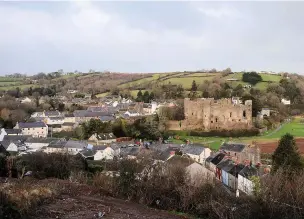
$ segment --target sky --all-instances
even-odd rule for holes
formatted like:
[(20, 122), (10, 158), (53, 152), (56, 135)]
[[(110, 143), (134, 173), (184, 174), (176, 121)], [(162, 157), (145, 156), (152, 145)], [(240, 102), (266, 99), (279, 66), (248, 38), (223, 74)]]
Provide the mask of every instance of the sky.
[(15, 73), (35, 74), (39, 72), (50, 72), (62, 69), (67, 72), (76, 70), (86, 72), (92, 69), (96, 71), (135, 72), (163, 72), (208, 69), (215, 68), (220, 70), (229, 67), (234, 71), (250, 70), (282, 71), (304, 73), (304, 2), (249, 2), (245, 1), (235, 2), (188, 2), (184, 1), (128, 2), (81, 1), (23, 2), (0, 2), (0, 75)]

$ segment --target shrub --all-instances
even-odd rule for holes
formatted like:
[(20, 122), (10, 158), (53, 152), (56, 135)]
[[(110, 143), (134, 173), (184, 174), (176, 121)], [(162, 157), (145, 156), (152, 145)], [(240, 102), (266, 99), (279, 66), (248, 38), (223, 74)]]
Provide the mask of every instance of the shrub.
[(28, 154), (22, 156), (17, 159), (16, 164), (17, 169), (19, 173), (23, 173), (27, 171), (32, 171), (34, 177), (42, 179), (43, 178), (53, 177), (61, 179), (65, 179), (69, 177), (72, 171), (78, 171), (85, 170), (86, 166), (86, 162), (79, 156), (72, 156), (72, 155), (56, 153), (48, 154), (40, 152)]
[(253, 85), (257, 84), (258, 82), (262, 81), (262, 79), (261, 75), (257, 74), (259, 73), (253, 72), (248, 72), (244, 73), (242, 77), (242, 81), (247, 82)]
[(200, 131), (171, 131), (165, 132), (165, 135), (172, 136), (176, 135), (183, 136), (190, 136), (209, 137), (216, 137), (214, 136), (221, 137), (244, 137), (255, 136), (259, 134), (259, 130), (256, 128), (252, 128), (254, 129), (245, 130), (247, 129), (241, 130), (213, 130), (208, 132)]

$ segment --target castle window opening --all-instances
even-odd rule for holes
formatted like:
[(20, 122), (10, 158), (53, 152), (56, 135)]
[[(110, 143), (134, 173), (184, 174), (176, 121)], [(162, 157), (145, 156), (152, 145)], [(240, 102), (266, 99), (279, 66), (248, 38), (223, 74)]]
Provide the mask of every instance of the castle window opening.
[(232, 112), (230, 112), (230, 117), (232, 117)]
[(213, 123), (213, 121), (210, 122)]
[(218, 122), (218, 118), (217, 119), (216, 117), (215, 122)]
[(243, 117), (246, 118), (246, 111), (243, 111)]

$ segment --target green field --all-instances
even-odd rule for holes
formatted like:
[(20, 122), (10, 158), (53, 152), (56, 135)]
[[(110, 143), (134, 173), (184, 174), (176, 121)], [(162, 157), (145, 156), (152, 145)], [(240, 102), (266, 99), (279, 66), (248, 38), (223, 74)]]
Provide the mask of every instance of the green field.
[[(232, 141), (236, 142), (251, 143), (252, 141), (265, 142), (271, 142), (277, 140), (288, 132), (297, 138), (302, 137), (304, 137), (304, 123), (301, 123), (299, 119), (298, 119), (288, 123), (282, 124), (282, 127), (278, 129), (272, 130), (269, 131), (260, 136), (248, 137), (235, 138), (215, 137), (207, 137), (185, 136), (181, 136), (181, 139), (188, 139), (194, 143), (200, 143), (212, 149), (212, 150), (216, 150), (220, 147), (223, 142), (231, 140)], [(183, 141), (174, 139), (173, 142), (176, 143), (183, 143)]]
[(194, 80), (195, 80), (197, 85), (198, 85), (204, 82), (203, 81), (207, 80), (211, 80), (215, 77), (214, 76), (204, 77), (193, 77), (189, 76), (189, 77), (176, 78), (172, 78), (164, 80), (163, 83), (167, 83), (171, 82), (171, 84), (180, 84), (186, 89), (191, 89), (191, 88), (193, 81)]

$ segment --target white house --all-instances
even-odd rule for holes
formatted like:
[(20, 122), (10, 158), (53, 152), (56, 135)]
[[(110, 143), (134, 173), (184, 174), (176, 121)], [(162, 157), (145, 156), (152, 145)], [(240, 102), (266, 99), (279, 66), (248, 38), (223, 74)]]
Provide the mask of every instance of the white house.
[(290, 105), (291, 103), (291, 101), (283, 98), (281, 101), (281, 103), (283, 103), (285, 105)]
[(269, 117), (270, 115), (270, 109), (266, 108), (262, 108), (261, 113), (262, 116), (266, 116)]
[(201, 183), (207, 179), (208, 180), (212, 180), (215, 178), (215, 174), (200, 164), (195, 162), (193, 163), (187, 167), (186, 168), (186, 172), (188, 175), (190, 179), (191, 183), (192, 183), (199, 186)]
[(254, 190), (254, 183), (249, 179), (253, 176), (258, 176), (258, 170), (255, 168), (251, 166), (247, 166), (239, 172), (238, 177), (238, 190), (239, 190), (249, 195), (252, 195)]
[(113, 159), (115, 155), (115, 151), (110, 147), (104, 146), (93, 146), (93, 150), (97, 151), (96, 152), (94, 156), (94, 160), (103, 160), (103, 159), (107, 160), (111, 160)]
[(18, 123), (17, 121), (16, 127), (15, 125), (14, 129), (21, 129), (22, 135), (29, 135), (33, 137), (41, 137), (46, 138), (48, 134), (48, 127), (45, 123), (41, 122), (34, 122), (24, 123), (22, 122)]
[(211, 155), (211, 151), (210, 149), (205, 147), (202, 145), (194, 144), (196, 145), (187, 145), (183, 148), (182, 149), (183, 154), (188, 156), (194, 160), (195, 161), (199, 163), (204, 164), (207, 158)]
[(140, 116), (140, 115), (137, 111), (133, 110), (131, 110), (124, 113), (124, 115), (126, 115), (130, 117), (133, 117)]
[(19, 102), (24, 103), (31, 103), (32, 101), (30, 98), (26, 97)]

